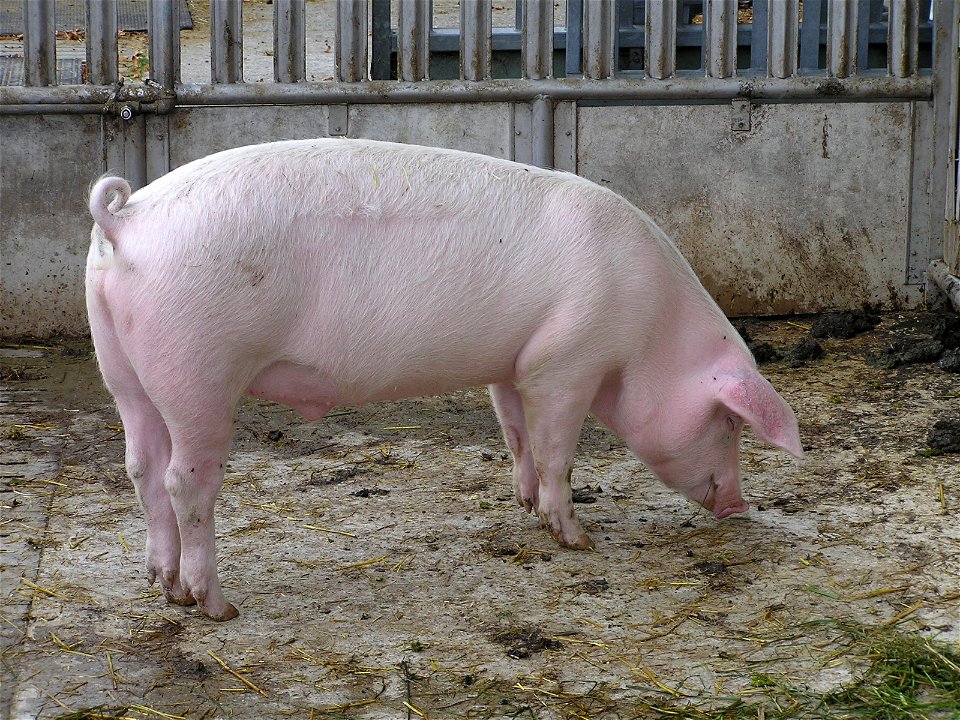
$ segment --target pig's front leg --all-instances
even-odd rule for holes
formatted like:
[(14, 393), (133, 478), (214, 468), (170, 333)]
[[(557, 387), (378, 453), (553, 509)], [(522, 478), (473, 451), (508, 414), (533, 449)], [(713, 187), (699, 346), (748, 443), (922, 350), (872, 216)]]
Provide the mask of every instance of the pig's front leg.
[(236, 608), (225, 599), (221, 588), (216, 565), (214, 510), (215, 501), (224, 480), (224, 468), (232, 435), (232, 423), (225, 417), (218, 420), (193, 418), (189, 427), (171, 425), (170, 430), (173, 443), (172, 456), (165, 478), (165, 485), (177, 518), (181, 541), (180, 578), (185, 589), (197, 603), (205, 615), (216, 621), (230, 620), (239, 614)]
[(523, 383), (521, 390), (535, 468), (539, 481), (539, 499), (537, 511), (542, 526), (550, 529), (555, 539), (562, 545), (577, 549), (592, 548), (592, 543), (576, 518), (572, 502), (571, 476), (573, 460), (582, 425), (587, 413), (593, 392), (585, 393), (583, 387), (571, 389), (553, 386), (541, 378), (535, 383)]
[(511, 383), (489, 385), (489, 390), (494, 407), (503, 432), (504, 439), (513, 456), (513, 484), (518, 504), (528, 512), (537, 511), (539, 504), (539, 478), (535, 467), (521, 395)]

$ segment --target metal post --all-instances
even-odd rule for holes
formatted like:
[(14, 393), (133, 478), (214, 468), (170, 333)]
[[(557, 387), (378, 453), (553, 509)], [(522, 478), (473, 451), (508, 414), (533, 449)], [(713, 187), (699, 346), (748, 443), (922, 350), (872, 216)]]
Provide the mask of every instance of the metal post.
[(751, 21), (750, 62), (751, 71), (766, 72), (768, 67), (769, 19), (769, 0), (753, 0), (753, 12)]
[(591, 79), (605, 79), (613, 76), (616, 68), (616, 43), (615, 6), (613, 0), (589, 0), (584, 6), (583, 43), (584, 47), (583, 70), (584, 76)]
[(518, 5), (522, 1), (521, 46), (523, 77), (531, 79), (551, 78), (553, 74), (553, 3), (548, 0), (518, 0)]
[(859, 8), (857, 4), (841, 1), (827, 3), (827, 33), (826, 68), (828, 76), (844, 78), (856, 73), (857, 61), (857, 33)]
[(147, 0), (147, 13), (148, 21), (150, 78), (166, 90), (172, 91), (179, 78), (180, 45), (179, 40), (179, 3), (162, 0)]
[(704, 68), (707, 76), (721, 78), (731, 77), (736, 74), (737, 32), (737, 0), (704, 0)]
[(305, 63), (305, 33), (304, 0), (274, 0), (274, 71), (275, 81), (279, 83), (290, 83), (301, 82), (306, 78)]
[(539, 167), (552, 168), (554, 164), (554, 113), (553, 102), (548, 96), (538, 95), (531, 102), (532, 163)]
[(425, 80), (429, 78), (429, 68), (430, 34), (432, 23), (432, 0), (399, 0), (397, 41), (398, 45), (398, 79), (409, 81)]
[(768, 44), (767, 52), (768, 62), (768, 75), (772, 77), (785, 78), (793, 76), (797, 72), (798, 49), (799, 5), (797, 0), (774, 0), (769, 7)]
[(492, 0), (460, 0), (460, 75), (463, 80), (480, 80), (491, 79), (492, 44)]
[(335, 76), (338, 81), (347, 82), (358, 82), (367, 78), (367, 0), (340, 0), (337, 4), (337, 19), (335, 45)]
[(213, 83), (235, 83), (242, 82), (242, 73), (243, 61), (242, 57), (243, 39), (242, 16), (242, 0), (211, 0), (210, 11), (211, 53), (211, 79)]
[(584, 0), (566, 0), (566, 38), (565, 61), (565, 73), (568, 78), (582, 73), (582, 59), (581, 48), (583, 33), (583, 12)]
[(960, 274), (960, 235), (958, 231), (957, 214), (960, 209), (958, 190), (960, 183), (960, 144), (958, 129), (960, 125), (960, 9), (956, 2), (945, 1), (934, 4), (933, 109), (933, 122), (931, 183), (928, 191), (931, 198), (931, 219), (930, 259), (942, 257), (951, 273)]
[(371, 52), (370, 75), (372, 80), (390, 80), (393, 66), (391, 62), (391, 37), (392, 33), (390, 11), (391, 0), (371, 0)]
[(118, 0), (85, 0), (86, 22), (86, 47), (87, 81), (95, 85), (112, 85), (118, 81)]
[(891, 75), (898, 77), (906, 77), (918, 73), (918, 46), (919, 4), (918, 0), (890, 0), (888, 32), (888, 70)]
[(651, 78), (664, 79), (673, 76), (676, 70), (677, 0), (647, 0), (644, 23), (646, 40), (645, 55), (646, 74)]
[(27, 86), (47, 86), (56, 84), (55, 5), (54, 0), (23, 0), (25, 81)]
[(799, 66), (801, 70), (810, 71), (818, 69), (819, 61), (820, 29), (825, 0), (804, 0), (803, 7), (803, 15), (800, 30), (800, 53)]

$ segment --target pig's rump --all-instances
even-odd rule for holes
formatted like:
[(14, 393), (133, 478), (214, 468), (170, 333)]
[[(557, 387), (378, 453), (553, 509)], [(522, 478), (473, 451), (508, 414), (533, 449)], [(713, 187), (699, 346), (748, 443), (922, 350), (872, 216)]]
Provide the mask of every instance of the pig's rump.
[[(657, 293), (657, 273), (648, 260), (671, 255), (671, 246), (661, 247), (653, 223), (617, 196), (573, 175), (537, 170), (500, 160), (429, 148), (330, 140), (276, 143), (229, 151), (185, 165), (134, 194), (116, 216), (119, 222), (107, 236), (114, 246), (112, 264), (91, 273), (100, 303), (114, 314), (114, 329), (151, 396), (177, 382), (170, 374), (189, 362), (208, 383), (232, 380), (226, 394), (251, 393), (287, 403), (313, 418), (330, 405), (399, 398), (486, 383), (506, 382), (548, 360), (574, 362), (578, 353), (588, 353), (594, 369), (624, 361), (613, 348), (638, 347), (625, 339), (644, 324), (644, 297)], [(636, 261), (640, 244), (646, 264)]]

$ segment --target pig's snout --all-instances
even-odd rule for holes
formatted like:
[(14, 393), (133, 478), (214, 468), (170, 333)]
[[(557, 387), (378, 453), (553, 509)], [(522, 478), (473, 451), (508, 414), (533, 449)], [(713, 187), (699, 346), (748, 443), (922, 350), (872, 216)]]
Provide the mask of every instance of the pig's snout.
[(717, 509), (715, 506), (714, 510), (715, 518), (722, 519), (734, 514), (743, 513), (747, 512), (749, 509), (749, 504), (741, 498), (739, 502)]
[(702, 504), (707, 509), (713, 512), (716, 518), (722, 519), (734, 514), (743, 513), (749, 511), (749, 505), (741, 495), (739, 480), (733, 483), (717, 482), (712, 475), (710, 481), (710, 488)]

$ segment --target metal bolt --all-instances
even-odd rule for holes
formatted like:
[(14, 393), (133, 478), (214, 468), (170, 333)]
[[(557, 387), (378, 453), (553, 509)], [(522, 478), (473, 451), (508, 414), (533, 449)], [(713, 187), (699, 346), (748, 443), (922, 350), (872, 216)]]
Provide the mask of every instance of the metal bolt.
[(120, 109), (119, 114), (121, 119), (128, 121), (132, 120), (133, 116), (133, 108), (129, 105), (123, 105)]

